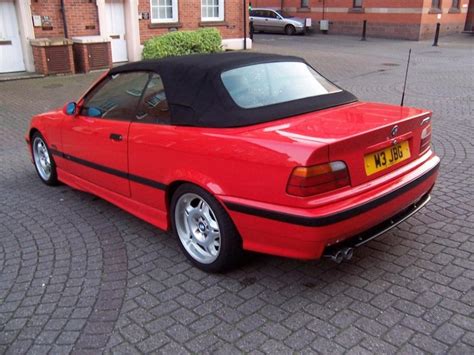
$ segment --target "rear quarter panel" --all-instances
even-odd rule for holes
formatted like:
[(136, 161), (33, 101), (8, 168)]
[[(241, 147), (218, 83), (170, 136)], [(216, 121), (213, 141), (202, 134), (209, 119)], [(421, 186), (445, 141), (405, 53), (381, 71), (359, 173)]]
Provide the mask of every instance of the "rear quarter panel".
[[(291, 140), (281, 136), (279, 140), (263, 139), (241, 129), (209, 129), (190, 127), (164, 126), (139, 123), (133, 123), (130, 128), (129, 143), (129, 172), (168, 185), (177, 181), (185, 181), (193, 183), (217, 195), (234, 196), (247, 199), (283, 205), (290, 204), (295, 198), (286, 194), (286, 186), (291, 172), (294, 167), (305, 163), (309, 157), (314, 156), (315, 146), (296, 144)], [(132, 196), (140, 201), (157, 208), (164, 209), (163, 192), (153, 188), (132, 182)], [(327, 150), (321, 147), (320, 160), (327, 160)]]

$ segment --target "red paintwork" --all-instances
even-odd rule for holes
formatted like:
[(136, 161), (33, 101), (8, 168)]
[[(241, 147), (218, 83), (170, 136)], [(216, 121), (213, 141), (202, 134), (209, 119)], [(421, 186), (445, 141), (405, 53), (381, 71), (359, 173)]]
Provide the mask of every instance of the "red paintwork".
[[(217, 129), (171, 126), (67, 116), (61, 109), (33, 117), (27, 139), (32, 129), (39, 130), (50, 147), (78, 158), (165, 184), (169, 187), (162, 190), (96, 170), (56, 156), (59, 180), (73, 187), (96, 194), (160, 228), (169, 229), (168, 188), (179, 182), (191, 182), (210, 192), (221, 202), (234, 202), (275, 211), (304, 216), (325, 216), (359, 205), (392, 191), (424, 174), (440, 161), (430, 150), (420, 155), (419, 151), (422, 120), (432, 113), (424, 110), (380, 104), (359, 102), (343, 106), (249, 127), (225, 129)], [(387, 219), (415, 201), (431, 189), (437, 179), (435, 174), (415, 188), (372, 210), (342, 222), (323, 227), (306, 227), (263, 218), (227, 210), (242, 237), (244, 249), (296, 258), (320, 258), (325, 246), (367, 229)], [(287, 181), (295, 166), (308, 166), (335, 160), (345, 161), (349, 170), (351, 185), (332, 192), (306, 198), (291, 196), (286, 193)], [(409, 139), (412, 158), (384, 171), (367, 177), (364, 168), (364, 154), (382, 149), (392, 143), (390, 132), (395, 123), (400, 127), (396, 139)], [(110, 132), (123, 135), (123, 141), (116, 142), (109, 139)]]

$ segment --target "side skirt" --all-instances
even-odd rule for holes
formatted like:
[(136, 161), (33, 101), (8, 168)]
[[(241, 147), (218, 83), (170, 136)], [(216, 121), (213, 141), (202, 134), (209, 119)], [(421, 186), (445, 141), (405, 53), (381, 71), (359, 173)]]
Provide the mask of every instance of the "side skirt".
[(111, 203), (133, 215), (165, 231), (169, 230), (168, 214), (136, 201), (130, 198), (116, 193), (96, 185), (78, 177), (68, 173), (58, 167), (58, 179), (65, 184), (75, 189), (95, 195)]

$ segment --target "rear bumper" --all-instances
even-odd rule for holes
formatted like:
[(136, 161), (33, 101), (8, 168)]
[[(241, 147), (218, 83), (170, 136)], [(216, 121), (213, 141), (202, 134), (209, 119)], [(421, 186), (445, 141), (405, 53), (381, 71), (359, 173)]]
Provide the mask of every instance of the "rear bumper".
[(430, 193), (428, 192), (417, 201), (395, 215), (383, 222), (359, 234), (335, 244), (326, 247), (324, 251), (324, 255), (331, 255), (336, 251), (346, 247), (350, 247), (355, 248), (359, 247), (384, 234), (415, 214), (424, 207), (426, 206), (431, 199)]
[(439, 158), (434, 155), (410, 172), (362, 194), (345, 201), (339, 201), (323, 209), (319, 208), (309, 209), (297, 209), (278, 206), (262, 208), (260, 203), (243, 202), (220, 196), (242, 237), (244, 249), (282, 256), (305, 259), (317, 259), (330, 248), (335, 245), (339, 246), (349, 240), (364, 235), (372, 238), (379, 235), (388, 230), (385, 224), (396, 218), (398, 224), (419, 210), (423, 199), (429, 200), (429, 192), (433, 188), (438, 174)]

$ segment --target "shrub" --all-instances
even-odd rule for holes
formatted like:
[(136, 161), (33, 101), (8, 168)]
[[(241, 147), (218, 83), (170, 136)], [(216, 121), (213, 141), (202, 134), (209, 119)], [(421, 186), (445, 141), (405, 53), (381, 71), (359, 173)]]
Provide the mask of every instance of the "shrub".
[(207, 28), (194, 31), (177, 31), (168, 33), (164, 35), (154, 37), (144, 43), (143, 55), (143, 59), (154, 59), (166, 57), (192, 54), (199, 53), (214, 53), (222, 51), (221, 40), (221, 36), (218, 30), (214, 28)]

